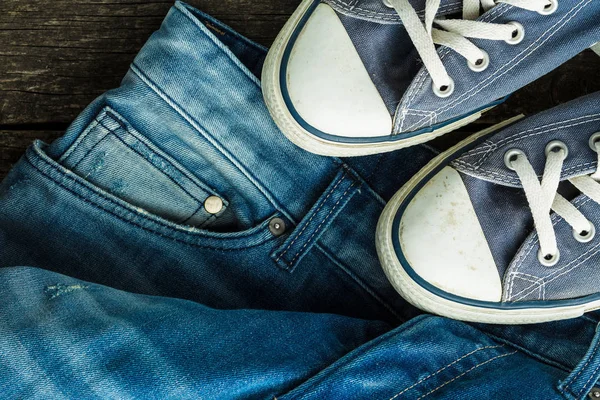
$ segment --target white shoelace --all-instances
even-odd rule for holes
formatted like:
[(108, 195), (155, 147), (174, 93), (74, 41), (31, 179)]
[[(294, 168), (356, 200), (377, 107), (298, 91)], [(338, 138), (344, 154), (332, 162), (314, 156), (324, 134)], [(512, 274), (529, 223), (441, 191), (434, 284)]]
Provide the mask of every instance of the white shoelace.
[[(524, 153), (519, 150), (509, 150), (505, 156), (505, 162), (508, 167), (516, 172), (520, 180), (531, 210), (540, 245), (538, 256), (539, 260), (543, 265), (550, 266), (554, 265), (558, 262), (560, 255), (553, 225), (550, 215), (550, 209), (564, 219), (573, 229), (573, 235), (575, 239), (583, 243), (591, 241), (595, 234), (595, 227), (576, 207), (557, 192), (564, 160), (568, 155), (568, 150), (564, 143), (557, 141), (552, 141), (546, 148), (547, 158), (542, 178), (540, 182), (532, 166)], [(590, 176), (579, 176), (568, 179), (579, 191), (600, 205), (600, 184), (595, 179), (600, 179), (600, 167), (597, 167), (596, 172)], [(590, 141), (590, 145), (598, 154), (598, 166), (600, 166), (600, 137), (594, 135)]]
[[(499, 24), (475, 21), (480, 15), (480, 7), (487, 11), (500, 3), (504, 3), (527, 10), (547, 15), (552, 13), (558, 8), (558, 0), (463, 0), (463, 19), (435, 19), (440, 5), (440, 0), (427, 0), (425, 8), (425, 19), (424, 24), (419, 18), (417, 13), (407, 0), (384, 0), (385, 4), (394, 8), (402, 21), (413, 43), (433, 81), (434, 92), (441, 97), (446, 97), (453, 93), (454, 82), (448, 74), (436, 49), (436, 44), (445, 46), (455, 51), (464, 57), (468, 62), (469, 67), (475, 71), (484, 71), (490, 63), (487, 53), (479, 48), (466, 38), (473, 38), (502, 41), (512, 44), (520, 43), (524, 35), (524, 27), (517, 22)], [(442, 29), (433, 28), (434, 23)]]

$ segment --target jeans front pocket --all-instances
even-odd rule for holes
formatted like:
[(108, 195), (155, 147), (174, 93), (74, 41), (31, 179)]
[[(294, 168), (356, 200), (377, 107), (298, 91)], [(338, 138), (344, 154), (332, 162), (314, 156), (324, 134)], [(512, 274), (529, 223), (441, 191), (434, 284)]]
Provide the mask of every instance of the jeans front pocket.
[(58, 161), (65, 167), (86, 180), (113, 195), (141, 209), (176, 223), (203, 228), (227, 212), (228, 202), (221, 196), (163, 152), (132, 127), (112, 109), (106, 107), (61, 157)]
[(304, 254), (308, 252), (326, 230), (329, 225), (344, 208), (347, 203), (361, 186), (360, 180), (356, 177), (352, 171), (344, 167), (338, 173), (332, 182), (309, 212), (298, 225), (282, 245), (273, 252), (271, 256), (279, 267), (291, 273), (302, 259)]

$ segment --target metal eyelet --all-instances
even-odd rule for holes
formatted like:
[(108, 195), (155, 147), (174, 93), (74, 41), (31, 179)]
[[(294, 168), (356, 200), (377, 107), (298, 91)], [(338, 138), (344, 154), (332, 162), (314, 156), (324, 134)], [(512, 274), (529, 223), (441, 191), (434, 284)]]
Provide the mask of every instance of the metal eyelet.
[(519, 44), (524, 38), (525, 34), (525, 30), (522, 24), (512, 21), (513, 22), (508, 22), (507, 25), (511, 25), (515, 27), (515, 30), (513, 31), (513, 35), (511, 39), (506, 40), (506, 43), (513, 45)]
[(450, 96), (454, 92), (455, 86), (454, 82), (451, 77), (450, 80), (448, 84), (446, 85), (442, 85), (441, 87), (437, 87), (434, 82), (432, 85), (432, 88), (435, 95), (441, 98), (446, 98)]
[(597, 152), (595, 145), (595, 144), (600, 142), (600, 132), (596, 132), (590, 137), (589, 142), (589, 147), (595, 152)]
[(538, 250), (538, 259), (540, 263), (544, 266), (549, 267), (551, 267), (557, 264), (560, 258), (560, 252), (558, 251), (554, 254), (545, 254), (547, 255), (542, 254), (541, 250), (542, 249)]
[(553, 140), (546, 145), (545, 152), (546, 156), (547, 156), (552, 152), (557, 152), (562, 150), (564, 153), (564, 159), (566, 159), (569, 153), (569, 152), (568, 148), (564, 142), (557, 140)]
[(390, 8), (394, 8), (394, 7), (389, 0), (382, 0), (383, 4), (387, 7)]
[(483, 54), (482, 58), (480, 59), (475, 63), (468, 62), (468, 66), (472, 71), (477, 72), (482, 72), (488, 68), (490, 64), (490, 59), (488, 53), (482, 50), (482, 54)]
[(591, 223), (590, 222), (590, 227), (587, 231), (577, 232), (573, 229), (573, 235), (576, 240), (581, 243), (587, 243), (593, 240), (594, 237), (596, 232), (595, 230), (595, 226)]
[(511, 170), (515, 170), (512, 164), (512, 162), (516, 161), (517, 157), (521, 156), (525, 156), (524, 152), (518, 149), (509, 149), (504, 155), (504, 162), (507, 168)]
[(558, 8), (558, 0), (548, 0), (548, 5), (545, 6), (543, 10), (538, 12), (539, 14), (544, 15), (549, 15), (554, 13)]

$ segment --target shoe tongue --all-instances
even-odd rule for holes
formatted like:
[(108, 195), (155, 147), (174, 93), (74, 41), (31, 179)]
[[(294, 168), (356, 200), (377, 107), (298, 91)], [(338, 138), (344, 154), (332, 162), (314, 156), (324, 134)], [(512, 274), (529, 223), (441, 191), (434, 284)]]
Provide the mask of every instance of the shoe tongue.
[(399, 103), (413, 80), (421, 68), (422, 64), (419, 59), (418, 54), (403, 25), (399, 24), (385, 24), (355, 18), (340, 14), (339, 17), (350, 37), (370, 77), (380, 94), (389, 112), (393, 116)]

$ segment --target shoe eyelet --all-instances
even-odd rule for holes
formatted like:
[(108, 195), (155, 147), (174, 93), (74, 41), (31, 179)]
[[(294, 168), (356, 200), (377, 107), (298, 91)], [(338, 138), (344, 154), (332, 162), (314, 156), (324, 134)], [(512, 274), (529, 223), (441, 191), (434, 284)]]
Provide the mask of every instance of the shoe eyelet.
[(434, 82), (432, 85), (432, 88), (435, 95), (441, 98), (446, 98), (452, 95), (454, 91), (455, 87), (454, 81), (450, 78), (450, 80), (448, 84), (440, 87), (436, 86)]
[(595, 152), (597, 152), (595, 144), (600, 142), (600, 132), (597, 132), (592, 135), (591, 136), (589, 140), (589, 147)]
[(557, 264), (560, 258), (560, 252), (558, 251), (554, 254), (545, 254), (547, 255), (542, 254), (541, 249), (539, 249), (538, 252), (538, 259), (540, 263), (544, 266), (549, 267), (551, 267)]
[(513, 22), (508, 22), (507, 25), (511, 25), (515, 27), (512, 38), (505, 41), (509, 44), (512, 45), (516, 45), (520, 43), (521, 43), (524, 38), (525, 34), (525, 30), (522, 24), (512, 21)]
[(547, 156), (552, 152), (557, 152), (562, 150), (564, 153), (564, 158), (562, 159), (566, 159), (569, 153), (569, 152), (568, 148), (564, 142), (557, 140), (553, 140), (546, 145), (545, 152), (546, 156)]
[(590, 227), (587, 231), (577, 232), (573, 229), (573, 235), (576, 240), (581, 243), (587, 243), (591, 241), (592, 241), (595, 236), (596, 231), (595, 230), (595, 226), (591, 223), (590, 222)]
[(558, 0), (548, 0), (548, 4), (546, 5), (542, 11), (539, 11), (539, 14), (544, 15), (550, 15), (554, 13), (558, 8)]
[(389, 0), (382, 0), (382, 2), (386, 7), (390, 8), (394, 8), (394, 7)]
[(522, 150), (516, 149), (509, 149), (504, 155), (504, 162), (507, 168), (511, 170), (515, 169), (512, 164), (519, 156), (525, 156), (525, 154)]
[(477, 72), (482, 72), (486, 70), (489, 66), (490, 62), (490, 59), (488, 53), (482, 50), (483, 57), (480, 59), (474, 64), (475, 63), (468, 62), (468, 66), (472, 71)]

